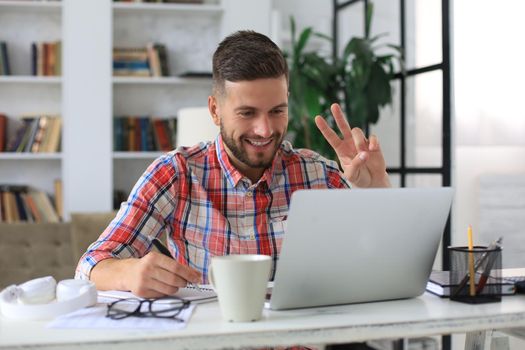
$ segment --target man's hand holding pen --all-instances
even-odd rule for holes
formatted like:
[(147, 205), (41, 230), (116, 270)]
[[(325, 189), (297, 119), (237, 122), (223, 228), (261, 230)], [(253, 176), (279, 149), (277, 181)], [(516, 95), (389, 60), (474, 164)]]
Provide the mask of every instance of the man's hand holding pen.
[(200, 281), (201, 277), (200, 273), (187, 266), (183, 265), (171, 258), (157, 252), (152, 251), (140, 259), (131, 259), (130, 272), (127, 276), (127, 286), (132, 293), (138, 296), (146, 298), (153, 298), (175, 294), (179, 288), (185, 287), (190, 282), (196, 283)]

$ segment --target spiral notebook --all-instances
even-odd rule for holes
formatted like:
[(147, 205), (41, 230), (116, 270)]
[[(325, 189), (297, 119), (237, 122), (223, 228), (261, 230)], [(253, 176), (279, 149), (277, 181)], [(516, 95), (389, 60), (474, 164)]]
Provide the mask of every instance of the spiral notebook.
[[(200, 290), (199, 290), (192, 286), (181, 288), (179, 290), (174, 296), (178, 298), (183, 299), (195, 304), (199, 304), (217, 300), (217, 296), (211, 285), (205, 284), (199, 286)], [(110, 291), (98, 291), (98, 303), (110, 303), (120, 299), (134, 298), (145, 299), (140, 297), (139, 297), (128, 291), (108, 290)], [(173, 303), (173, 300), (165, 299), (158, 302)]]

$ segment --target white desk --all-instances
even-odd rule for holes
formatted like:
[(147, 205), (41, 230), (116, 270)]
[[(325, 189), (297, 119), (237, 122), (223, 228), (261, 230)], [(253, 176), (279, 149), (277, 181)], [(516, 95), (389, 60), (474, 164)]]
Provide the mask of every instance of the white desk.
[(47, 329), (44, 322), (25, 322), (9, 320), (4, 318), (0, 318), (0, 349), (14, 347), (54, 349), (68, 349), (74, 346), (90, 349), (163, 349), (180, 349), (187, 348), (204, 349), (233, 348), (259, 346), (305, 344), (329, 344), (389, 338), (394, 338), (469, 332), (479, 330), (525, 327), (525, 296), (517, 296), (505, 297), (501, 303), (472, 305), (454, 302), (426, 294), (418, 298), (405, 300), (286, 311), (280, 312), (265, 310), (263, 320), (252, 323), (227, 323), (222, 321), (217, 302), (198, 306), (186, 329), (179, 331), (163, 331), (155, 332), (144, 330), (124, 331)]

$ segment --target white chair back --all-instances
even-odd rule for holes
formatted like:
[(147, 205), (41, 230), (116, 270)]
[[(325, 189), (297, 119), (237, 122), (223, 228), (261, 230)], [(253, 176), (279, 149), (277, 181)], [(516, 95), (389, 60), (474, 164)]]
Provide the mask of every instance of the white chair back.
[(190, 107), (186, 108), (181, 108), (178, 113), (177, 120), (177, 133), (176, 146), (192, 146), (202, 141), (214, 141), (219, 132), (219, 128), (214, 124), (209, 112), (208, 107)]

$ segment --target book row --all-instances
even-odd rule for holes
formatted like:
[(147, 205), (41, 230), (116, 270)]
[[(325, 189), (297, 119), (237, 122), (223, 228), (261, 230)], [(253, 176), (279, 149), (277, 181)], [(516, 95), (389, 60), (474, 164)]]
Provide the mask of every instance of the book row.
[[(47, 193), (29, 187), (24, 185), (0, 185), (0, 222), (8, 223), (25, 222), (33, 222), (37, 223), (48, 222), (59, 222), (61, 217), (60, 209), (61, 205), (57, 202), (59, 199), (58, 191), (54, 198), (55, 205)], [(55, 184), (55, 188), (62, 185), (58, 179)]]
[[(60, 41), (55, 41), (51, 42), (33, 42), (30, 49), (31, 53), (31, 74), (34, 76), (60, 76), (62, 72), (62, 61), (61, 56), (62, 46)], [(0, 75), (12, 75), (9, 56), (8, 45), (6, 41), (0, 41)]]
[(62, 75), (62, 69), (61, 56), (62, 46), (60, 41), (56, 41), (54, 42), (42, 42), (32, 43), (31, 47), (32, 67), (32, 74), (35, 76), (58, 76)]
[(165, 45), (158, 43), (148, 43), (146, 48), (113, 48), (113, 76), (129, 76), (152, 77), (170, 76), (169, 70), (167, 50)]
[(160, 151), (167, 152), (173, 150), (176, 144), (176, 140), (177, 122), (176, 118), (165, 118), (165, 119), (150, 117), (120, 116), (114, 118), (114, 125), (113, 129), (114, 137), (114, 151)]
[(60, 148), (61, 131), (62, 121), (60, 117), (56, 115), (29, 116), (20, 118), (10, 118), (0, 113), (0, 152), (11, 152), (50, 153), (59, 152)]

